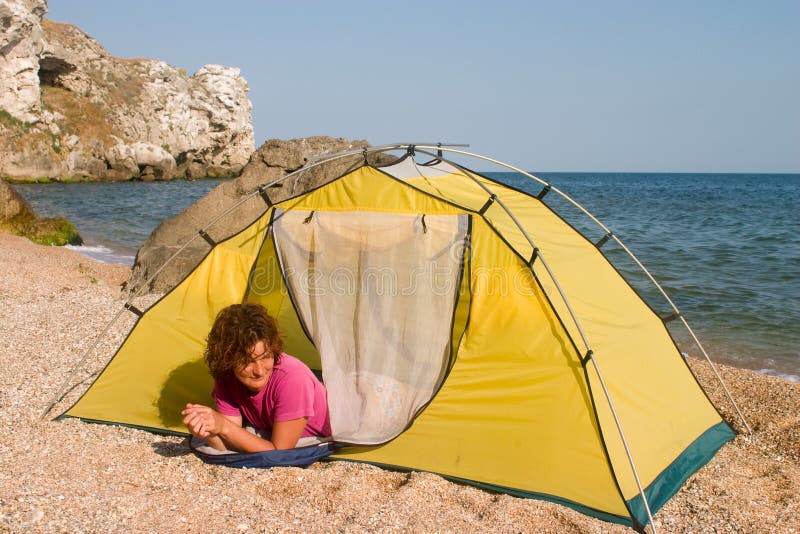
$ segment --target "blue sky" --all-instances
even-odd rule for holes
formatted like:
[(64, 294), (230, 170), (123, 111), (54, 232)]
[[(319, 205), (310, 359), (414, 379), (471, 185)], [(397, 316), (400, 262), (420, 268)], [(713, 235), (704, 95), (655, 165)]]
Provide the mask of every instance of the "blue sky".
[(150, 0), (127, 2), (100, 0), (50, 0), (48, 18), (80, 26), (115, 56), (158, 58), (192, 73), (207, 62), (239, 67), (249, 84), (257, 146), (267, 139), (327, 135), (366, 139), (374, 145), (402, 141), (470, 143), (471, 150), (535, 171), (800, 172), (800, 1), (699, 1), (520, 2), (492, 1), (381, 2)]

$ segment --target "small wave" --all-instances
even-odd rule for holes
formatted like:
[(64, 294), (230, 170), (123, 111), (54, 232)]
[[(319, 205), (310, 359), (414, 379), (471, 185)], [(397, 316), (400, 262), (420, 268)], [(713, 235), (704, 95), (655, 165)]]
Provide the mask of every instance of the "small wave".
[(134, 261), (134, 256), (128, 254), (124, 254), (101, 245), (81, 246), (66, 245), (65, 248), (76, 251), (83, 255), (95, 260), (107, 263), (133, 265)]
[[(773, 369), (763, 367), (761, 368), (750, 367), (745, 365), (739, 360), (729, 361), (724, 360), (721, 362), (714, 361), (714, 363), (722, 363), (745, 369), (751, 369), (760, 374), (778, 378), (791, 382), (800, 383), (800, 375), (783, 372)], [(685, 359), (691, 356), (685, 352), (681, 352), (682, 357)]]
[(777, 377), (787, 381), (796, 383), (800, 382), (800, 375), (782, 373), (769, 369), (760, 369), (756, 371), (769, 376)]

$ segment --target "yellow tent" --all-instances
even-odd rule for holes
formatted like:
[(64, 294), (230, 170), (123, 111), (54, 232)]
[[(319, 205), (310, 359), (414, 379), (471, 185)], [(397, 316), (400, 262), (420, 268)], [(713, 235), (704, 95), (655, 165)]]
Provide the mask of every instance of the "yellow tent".
[[(217, 312), (229, 304), (245, 301), (262, 303), (277, 317), (285, 334), (286, 350), (321, 372), (327, 387), (335, 440), (346, 444), (334, 457), (432, 473), (516, 495), (555, 501), (604, 519), (641, 529), (692, 473), (706, 463), (734, 434), (699, 386), (660, 318), (606, 259), (599, 243), (592, 243), (544, 203), (549, 184), (537, 195), (527, 194), (450, 162), (427, 148), (402, 145), (364, 150), (364, 164), (319, 187), (273, 205), (264, 193), (264, 213), (242, 231), (215, 243), (203, 261), (168, 294), (141, 314), (133, 330), (95, 382), (64, 415), (182, 434), (179, 411), (186, 402), (210, 402), (211, 380), (201, 358), (205, 337)], [(370, 153), (402, 148), (407, 153), (389, 166), (375, 167), (367, 163)], [(425, 152), (435, 157), (425, 164), (416, 160)]]

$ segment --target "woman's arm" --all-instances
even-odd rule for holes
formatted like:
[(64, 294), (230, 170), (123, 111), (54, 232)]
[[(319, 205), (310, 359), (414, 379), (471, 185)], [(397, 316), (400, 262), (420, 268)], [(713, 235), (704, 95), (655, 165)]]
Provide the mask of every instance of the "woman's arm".
[(226, 416), (204, 405), (192, 404), (187, 404), (186, 409), (181, 412), (185, 417), (183, 421), (193, 435), (206, 439), (209, 445), (220, 450), (237, 450), (243, 452), (258, 452), (277, 449), (289, 449), (295, 447), (307, 423), (307, 417), (300, 418), (288, 421), (276, 422), (273, 427), (272, 440), (266, 440), (248, 431), (242, 427), (242, 417)]
[(273, 427), (271, 440), (264, 439), (244, 429), (229, 422), (223, 425), (217, 435), (226, 444), (228, 449), (238, 450), (244, 452), (258, 452), (277, 449), (281, 450), (294, 448), (307, 424), (307, 418), (304, 417), (288, 421), (276, 422)]

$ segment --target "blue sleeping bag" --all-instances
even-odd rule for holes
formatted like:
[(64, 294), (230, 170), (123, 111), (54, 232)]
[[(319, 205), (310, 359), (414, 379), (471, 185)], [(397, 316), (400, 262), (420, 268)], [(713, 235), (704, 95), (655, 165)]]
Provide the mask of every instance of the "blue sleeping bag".
[(242, 453), (227, 451), (223, 452), (217, 451), (206, 445), (202, 439), (191, 437), (189, 444), (191, 449), (200, 459), (209, 464), (222, 465), (239, 468), (269, 468), (283, 466), (307, 467), (313, 463), (330, 455), (341, 447), (333, 442), (326, 442), (284, 450), (273, 450), (254, 453)]

